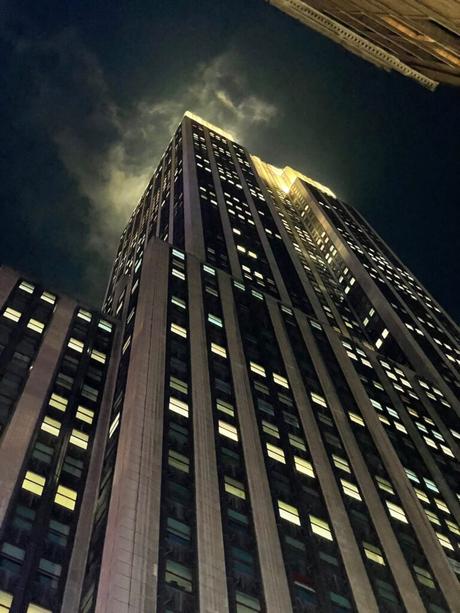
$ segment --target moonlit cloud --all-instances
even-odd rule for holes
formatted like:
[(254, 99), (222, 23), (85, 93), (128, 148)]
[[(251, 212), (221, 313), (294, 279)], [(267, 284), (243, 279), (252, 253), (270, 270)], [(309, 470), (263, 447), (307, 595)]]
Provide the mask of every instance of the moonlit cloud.
[[(254, 124), (266, 123), (277, 113), (274, 106), (256, 96), (243, 94), (245, 87), (244, 79), (238, 74), (233, 54), (223, 54), (207, 64), (199, 67), (195, 73), (190, 75), (190, 82), (177, 91), (173, 98), (160, 100), (154, 98), (139, 100), (126, 117), (116, 108), (111, 114), (117, 137), (108, 147), (99, 151), (85, 151), (85, 143), (77, 137), (79, 146), (75, 147), (73, 134), (62, 134), (56, 139), (61, 157), (69, 172), (76, 177), (82, 192), (91, 202), (96, 232), (90, 236), (91, 246), (95, 248), (103, 247), (103, 254), (107, 254), (106, 244), (118, 235), (126, 219), (136, 204), (171, 136), (185, 111), (189, 109), (211, 122), (220, 125), (240, 138)], [(113, 103), (107, 99), (106, 107), (113, 109)]]
[(182, 115), (188, 109), (243, 139), (245, 133), (255, 124), (264, 124), (276, 115), (276, 108), (268, 102), (248, 93), (245, 79), (234, 53), (225, 53), (198, 67), (186, 82), (168, 99), (145, 98), (131, 104), (129, 112), (118, 106), (108, 86), (96, 57), (85, 49), (72, 32), (67, 32), (46, 43), (35, 44), (25, 41), (21, 45), (21, 53), (33, 50), (34, 54), (54, 58), (57, 68), (53, 71), (39, 71), (39, 97), (37, 101), (37, 116), (41, 119), (57, 149), (58, 155), (70, 176), (76, 181), (80, 192), (90, 202), (91, 230), (86, 239), (86, 247), (104, 258), (111, 259), (119, 234), (130, 213), (134, 208)]
[[(84, 45), (74, 30), (65, 29), (48, 39), (25, 34), (9, 38), (20, 60), (28, 65), (33, 79), (34, 96), (30, 105), (31, 120), (47, 133), (67, 173), (88, 205), (84, 214), (89, 230), (77, 245), (79, 250), (83, 248), (92, 265), (87, 268), (87, 283), (95, 288), (105, 282), (108, 263), (112, 260), (118, 238), (131, 212), (136, 205), (173, 133), (187, 109), (235, 135), (241, 142), (256, 124), (259, 128), (277, 115), (277, 110), (270, 102), (251, 93), (245, 73), (243, 60), (233, 51), (227, 51), (196, 67), (167, 99), (152, 93), (144, 94), (140, 100), (129, 99), (125, 92), (123, 105), (111, 89), (97, 56)], [(76, 245), (68, 244), (69, 258), (79, 258), (82, 254), (72, 252)], [(8, 40), (9, 32), (0, 27), (0, 36)]]

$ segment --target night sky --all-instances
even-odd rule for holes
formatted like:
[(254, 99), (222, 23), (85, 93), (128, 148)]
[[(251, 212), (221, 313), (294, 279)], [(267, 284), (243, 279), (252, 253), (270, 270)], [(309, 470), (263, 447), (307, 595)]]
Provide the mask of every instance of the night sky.
[(101, 301), (118, 237), (183, 112), (188, 109), (237, 134), (240, 142), (265, 160), (279, 166), (290, 165), (331, 187), (338, 195), (357, 207), (429, 290), (456, 319), (460, 319), (459, 195), (460, 163), (460, 89), (442, 87), (433, 94), (401, 75), (380, 71), (260, 0), (186, 0), (110, 2), (69, 0), (30, 2), (17, 0), (0, 3), (0, 18), (1, 222), (0, 261), (25, 272), (50, 287), (97, 304)]

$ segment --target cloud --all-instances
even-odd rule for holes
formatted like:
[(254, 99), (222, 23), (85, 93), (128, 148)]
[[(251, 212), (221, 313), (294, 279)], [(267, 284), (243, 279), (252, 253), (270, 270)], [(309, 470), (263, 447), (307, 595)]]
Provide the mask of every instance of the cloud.
[(83, 45), (75, 31), (63, 30), (52, 38), (46, 39), (24, 35), (14, 40), (16, 51), (30, 66), (36, 92), (30, 110), (35, 120), (48, 134), (65, 169), (89, 204), (89, 233), (82, 238), (86, 251), (95, 255), (93, 267), (88, 273), (91, 283), (101, 283), (103, 278), (96, 262), (111, 262), (118, 238), (129, 215), (136, 205), (184, 112), (189, 110), (232, 133), (244, 144), (244, 137), (254, 125), (264, 125), (276, 115), (277, 109), (269, 102), (249, 92), (242, 61), (235, 52), (226, 52), (197, 67), (169, 98), (158, 98), (152, 93), (121, 107), (109, 86), (98, 58)]
[(56, 67), (40, 71), (37, 110), (57, 148), (58, 154), (68, 172), (77, 182), (80, 192), (91, 202), (92, 225), (93, 231), (88, 238), (90, 248), (99, 249), (107, 257), (107, 243), (113, 244), (129, 214), (135, 206), (184, 112), (190, 110), (244, 140), (244, 135), (253, 125), (266, 123), (276, 115), (276, 108), (268, 102), (247, 92), (247, 84), (241, 73), (237, 55), (231, 52), (225, 53), (202, 65), (190, 77), (190, 81), (182, 85), (170, 99), (144, 98), (132, 104), (129, 112), (119, 107), (110, 91), (97, 58), (83, 47), (73, 32), (65, 32), (52, 41), (40, 45), (39, 51), (43, 58), (53, 58)]

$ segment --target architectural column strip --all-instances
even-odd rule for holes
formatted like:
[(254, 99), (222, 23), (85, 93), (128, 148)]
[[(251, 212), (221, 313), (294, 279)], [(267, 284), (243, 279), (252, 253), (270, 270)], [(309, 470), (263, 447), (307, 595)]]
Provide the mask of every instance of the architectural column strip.
[(425, 611), (419, 592), (400, 548), (399, 544), (368, 469), (343, 409), (331, 378), (322, 358), (313, 335), (309, 327), (308, 321), (304, 314), (296, 310), (295, 315), (304, 342), (307, 347), (334, 420), (351, 464), (366, 505), (383, 548), (395, 582), (399, 590), (402, 601), (408, 611)]
[(194, 152), (191, 120), (185, 116), (182, 121), (183, 180), (184, 218), (185, 246), (185, 251), (202, 261), (206, 260), (201, 210)]
[(243, 349), (236, 312), (230, 277), (220, 272), (219, 285), (229, 354), (232, 367), (232, 376), (241, 434), (252, 513), (258, 549), (259, 561), (265, 598), (267, 613), (288, 613), (292, 611), (292, 606), (273, 505), (263, 455)]
[(147, 270), (155, 270), (155, 283), (146, 274), (142, 277), (132, 342), (131, 357), (120, 429), (120, 434), (100, 576), (96, 613), (136, 613), (143, 610), (156, 611), (156, 603), (159, 539), (160, 491), (161, 485), (164, 396), (164, 383), (169, 257), (168, 245), (153, 238), (147, 245), (144, 254), (144, 265)]
[(190, 349), (194, 451), (196, 516), (200, 613), (228, 613), (228, 598), (219, 488), (215, 442), (215, 434), (208, 364), (208, 354), (202, 290), (201, 263), (190, 255), (187, 259), (187, 266)]
[(4, 305), (15, 285), (18, 280), (18, 274), (10, 268), (5, 266), (1, 266), (0, 283), (0, 306)]
[(358, 546), (324, 446), (321, 441), (321, 435), (313, 413), (312, 408), (287, 335), (277, 302), (267, 297), (267, 304), (275, 334), (277, 339), (291, 389), (298, 408), (304, 432), (328, 511), (347, 574), (357, 609), (361, 613), (378, 613), (379, 609), (366, 571), (360, 550)]
[[(174, 135), (171, 142), (171, 155), (170, 178), (170, 185), (169, 208), (168, 233), (168, 242), (171, 246), (174, 244), (174, 208), (175, 186), (175, 170), (177, 162), (176, 157), (176, 136)], [(180, 135), (178, 134), (177, 138), (180, 138)]]
[(50, 374), (55, 373), (76, 305), (72, 300), (62, 296), (57, 302), (57, 306), (50, 323), (44, 334), (44, 338), (24, 388), (18, 401), (12, 417), (0, 443), (0, 465), (1, 469), (0, 486), (0, 526), (4, 521), (9, 502), (19, 478), (20, 472), (29, 447), (30, 441), (38, 426), (38, 421), (49, 386)]

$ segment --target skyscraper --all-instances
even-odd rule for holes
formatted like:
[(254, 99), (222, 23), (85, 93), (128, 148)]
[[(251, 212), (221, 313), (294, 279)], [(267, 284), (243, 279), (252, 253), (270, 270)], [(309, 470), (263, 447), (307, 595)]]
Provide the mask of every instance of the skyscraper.
[(416, 2), (409, 0), (388, 0), (381, 2), (370, 0), (266, 0), (271, 4), (307, 26), (340, 44), (346, 49), (378, 67), (388, 71), (394, 70), (412, 79), (432, 91), (441, 83), (459, 86), (460, 82), (460, 8), (456, 0), (446, 0), (442, 2), (427, 0)]
[[(86, 440), (82, 474), (69, 485), (61, 459), (42, 469), (21, 460), (11, 475), (0, 545), (0, 604), (6, 611), (155, 612), (227, 612), (392, 611), (455, 611), (459, 601), (460, 545), (458, 392), (460, 356), (458, 327), (357, 212), (335, 196), (331, 190), (289, 167), (278, 169), (249, 154), (230, 134), (186, 112), (121, 237), (104, 303), (104, 316), (82, 309), (91, 319), (87, 338), (69, 331), (60, 360), (69, 357), (77, 373), (70, 388), (47, 386), (42, 421), (54, 392), (68, 408), (58, 457), (67, 458), (81, 406), (99, 416)], [(97, 408), (80, 399), (86, 368), (108, 366), (99, 379), (102, 402)], [(111, 350), (95, 341), (101, 321), (119, 331)], [(24, 438), (30, 450), (43, 427), (35, 415)], [(8, 326), (13, 314), (27, 312), (9, 298), (2, 312)], [(58, 495), (71, 496), (71, 514), (61, 518)], [(58, 564), (60, 572), (51, 584), (40, 577)], [(23, 411), (19, 400), (11, 420), (20, 419)], [(57, 522), (58, 538), (42, 517)], [(24, 587), (37, 584), (41, 589), (24, 593)], [(81, 307), (72, 309), (79, 327)]]
[(105, 437), (104, 417), (107, 413), (105, 388), (110, 382), (108, 371), (114, 345), (115, 324), (99, 313), (22, 277), (10, 269), (2, 267), (0, 271), (0, 605), (0, 611), (25, 611), (32, 613), (59, 611), (71, 556), (78, 558), (79, 532), (86, 523), (91, 527), (91, 516), (85, 513), (86, 502), (96, 484), (92, 475), (97, 467), (98, 449)]

